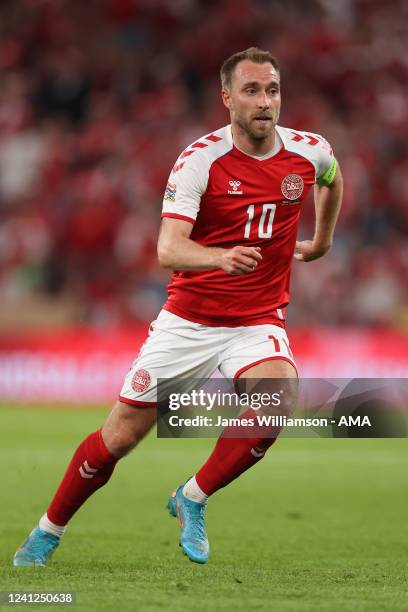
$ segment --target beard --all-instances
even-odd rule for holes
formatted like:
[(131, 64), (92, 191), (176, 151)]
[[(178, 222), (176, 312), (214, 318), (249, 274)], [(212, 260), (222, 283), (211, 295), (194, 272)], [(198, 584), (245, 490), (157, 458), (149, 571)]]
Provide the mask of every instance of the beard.
[(240, 128), (253, 140), (260, 141), (267, 139), (274, 130), (276, 124), (277, 124), (279, 113), (274, 117), (272, 113), (260, 113), (253, 116), (249, 119), (237, 116), (235, 119)]

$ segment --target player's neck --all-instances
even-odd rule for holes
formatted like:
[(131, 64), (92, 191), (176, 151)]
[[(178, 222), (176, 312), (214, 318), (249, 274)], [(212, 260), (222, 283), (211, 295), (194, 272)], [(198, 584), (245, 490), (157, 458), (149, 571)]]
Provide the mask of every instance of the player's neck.
[(231, 126), (233, 142), (238, 149), (244, 153), (254, 156), (263, 156), (270, 152), (274, 148), (276, 139), (276, 133), (275, 129), (264, 139), (253, 139), (239, 126), (233, 123)]

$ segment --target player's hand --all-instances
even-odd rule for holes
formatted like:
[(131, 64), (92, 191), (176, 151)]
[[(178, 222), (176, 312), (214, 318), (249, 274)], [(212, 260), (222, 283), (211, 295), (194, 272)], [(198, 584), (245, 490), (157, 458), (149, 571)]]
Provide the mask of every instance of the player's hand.
[(317, 259), (321, 257), (327, 253), (331, 246), (331, 244), (325, 245), (320, 245), (316, 244), (311, 240), (305, 240), (303, 241), (297, 241), (295, 249), (294, 258), (299, 261), (309, 262)]
[(220, 265), (221, 269), (222, 269), (229, 274), (234, 275), (240, 275), (247, 274), (253, 271), (262, 259), (262, 256), (260, 252), (260, 247), (254, 247), (236, 246), (227, 250), (226, 250), (221, 254)]

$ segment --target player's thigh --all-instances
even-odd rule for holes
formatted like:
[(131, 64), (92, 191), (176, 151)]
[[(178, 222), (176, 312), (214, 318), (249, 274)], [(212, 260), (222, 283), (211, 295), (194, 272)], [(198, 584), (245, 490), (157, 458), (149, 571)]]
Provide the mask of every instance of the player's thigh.
[(156, 322), (153, 322), (148, 336), (125, 379), (119, 398), (123, 403), (138, 407), (150, 407), (155, 406), (172, 392), (187, 392), (196, 386), (194, 380), (208, 378), (216, 368), (218, 364), (219, 340), (212, 330), (200, 325), (187, 321), (169, 313), (164, 312), (160, 314)]
[[(298, 379), (296, 366), (285, 330), (272, 325), (263, 325), (239, 329), (223, 355), (223, 361), (220, 368), (225, 377), (234, 379), (237, 392), (259, 397), (262, 393), (264, 401), (262, 411), (275, 414), (290, 414), (296, 407), (298, 388)], [(268, 406), (267, 397), (271, 398)], [(275, 401), (279, 397), (279, 404)]]
[(293, 364), (285, 360), (273, 357), (273, 359), (264, 361), (258, 364), (252, 366), (244, 371), (239, 375), (238, 380), (241, 380), (249, 378), (255, 379), (262, 378), (292, 378), (297, 379), (298, 375), (296, 370)]
[(263, 397), (263, 404), (260, 410), (266, 414), (273, 414), (290, 416), (296, 408), (298, 396), (298, 381), (297, 372), (293, 365), (287, 361), (278, 359), (274, 359), (269, 361), (265, 361), (246, 370), (236, 379), (235, 384), (238, 393), (246, 393), (251, 396), (256, 397), (258, 401), (261, 396)]

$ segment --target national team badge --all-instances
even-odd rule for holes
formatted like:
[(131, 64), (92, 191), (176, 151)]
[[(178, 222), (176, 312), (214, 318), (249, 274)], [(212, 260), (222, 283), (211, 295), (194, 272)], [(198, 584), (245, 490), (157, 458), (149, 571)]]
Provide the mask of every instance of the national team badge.
[(165, 191), (164, 196), (164, 200), (167, 201), (171, 202), (175, 202), (176, 194), (176, 184), (175, 184), (168, 182)]
[(287, 175), (282, 181), (281, 188), (282, 194), (289, 200), (294, 200), (298, 199), (302, 195), (304, 188), (304, 183), (302, 177), (296, 174)]
[(148, 389), (151, 383), (151, 377), (148, 371), (143, 369), (139, 369), (141, 370), (137, 370), (133, 376), (131, 383), (132, 389), (136, 392), (140, 393)]

